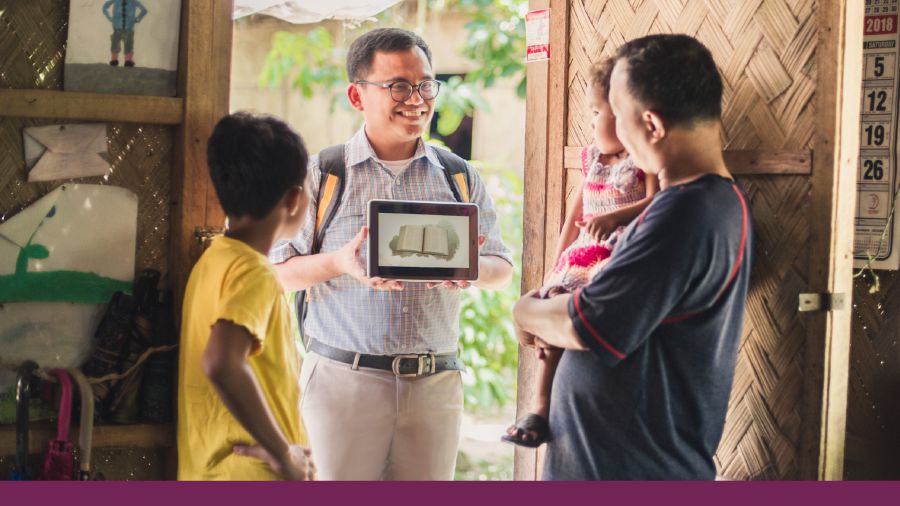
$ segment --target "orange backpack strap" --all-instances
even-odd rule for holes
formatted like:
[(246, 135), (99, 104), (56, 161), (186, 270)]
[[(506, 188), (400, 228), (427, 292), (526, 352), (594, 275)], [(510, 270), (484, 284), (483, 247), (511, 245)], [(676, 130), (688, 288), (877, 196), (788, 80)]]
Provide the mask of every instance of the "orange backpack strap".
[(455, 154), (447, 150), (440, 148), (433, 148), (444, 167), (445, 176), (457, 201), (462, 203), (466, 203), (470, 202), (471, 195), (470, 190), (470, 180), (467, 162), (462, 158)]

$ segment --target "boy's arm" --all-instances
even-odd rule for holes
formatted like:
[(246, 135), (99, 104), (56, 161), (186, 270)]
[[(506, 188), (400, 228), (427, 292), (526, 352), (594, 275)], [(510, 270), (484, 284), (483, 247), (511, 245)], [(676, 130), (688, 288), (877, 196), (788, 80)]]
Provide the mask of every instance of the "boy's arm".
[(113, 21), (113, 17), (111, 13), (109, 11), (110, 7), (114, 4), (115, 0), (109, 0), (103, 5), (102, 9), (104, 16), (111, 22)]
[(148, 12), (147, 10), (140, 1), (137, 1), (135, 5), (138, 10), (140, 11), (136, 17), (135, 18), (135, 23), (140, 23), (143, 18), (145, 17)]
[(209, 342), (204, 353), (202, 363), (203, 370), (226, 407), (236, 419), (271, 457), (270, 465), (275, 472), (289, 479), (311, 479), (314, 472), (311, 460), (303, 451), (289, 444), (273, 417), (260, 389), (258, 382), (247, 361), (255, 343), (253, 336), (243, 327), (224, 320), (218, 320), (213, 327)]

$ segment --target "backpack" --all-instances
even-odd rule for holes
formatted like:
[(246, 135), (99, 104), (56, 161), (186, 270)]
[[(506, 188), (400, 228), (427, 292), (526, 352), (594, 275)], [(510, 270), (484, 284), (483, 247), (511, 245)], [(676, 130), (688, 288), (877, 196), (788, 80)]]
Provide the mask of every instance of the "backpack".
[[(326, 229), (337, 214), (343, 193), (346, 169), (345, 160), (345, 144), (340, 144), (323, 149), (319, 154), (319, 166), (321, 174), (317, 196), (317, 205), (312, 243), (308, 254), (313, 255), (320, 252)], [(444, 174), (448, 184), (457, 202), (466, 203), (470, 201), (470, 183), (467, 165), (464, 159), (445, 149), (436, 148), (435, 151), (444, 168)], [(309, 303), (306, 290), (300, 290), (297, 295), (296, 304), (299, 330), (304, 347), (308, 346), (308, 339), (305, 334), (304, 325)]]

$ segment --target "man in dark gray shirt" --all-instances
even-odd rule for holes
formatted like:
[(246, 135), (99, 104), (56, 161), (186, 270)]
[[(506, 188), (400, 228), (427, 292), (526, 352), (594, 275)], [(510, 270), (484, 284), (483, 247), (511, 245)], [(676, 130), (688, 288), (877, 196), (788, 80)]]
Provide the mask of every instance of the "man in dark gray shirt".
[(554, 380), (549, 421), (551, 433), (544, 473), (544, 479), (714, 479), (713, 457), (722, 433), (735, 365), (750, 274), (753, 229), (746, 198), (728, 171), (721, 156), (720, 129), (722, 83), (710, 53), (700, 42), (686, 35), (657, 35), (631, 41), (618, 50), (611, 82), (610, 105), (616, 116), (617, 134), (640, 168), (659, 175), (661, 189), (645, 212), (627, 227), (609, 263), (587, 287), (573, 294), (542, 300), (529, 293), (517, 303), (514, 312), (521, 344), (530, 346), (566, 348)]

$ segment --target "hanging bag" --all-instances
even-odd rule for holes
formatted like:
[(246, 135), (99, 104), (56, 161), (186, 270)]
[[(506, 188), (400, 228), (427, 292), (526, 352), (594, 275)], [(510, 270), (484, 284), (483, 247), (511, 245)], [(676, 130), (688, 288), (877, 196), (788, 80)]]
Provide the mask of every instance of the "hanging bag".
[(73, 445), (69, 440), (72, 406), (72, 387), (70, 375), (63, 369), (55, 369), (51, 371), (59, 382), (61, 389), (57, 427), (57, 438), (49, 441), (49, 446), (44, 460), (40, 479), (45, 480), (72, 480), (74, 475), (74, 460)]

